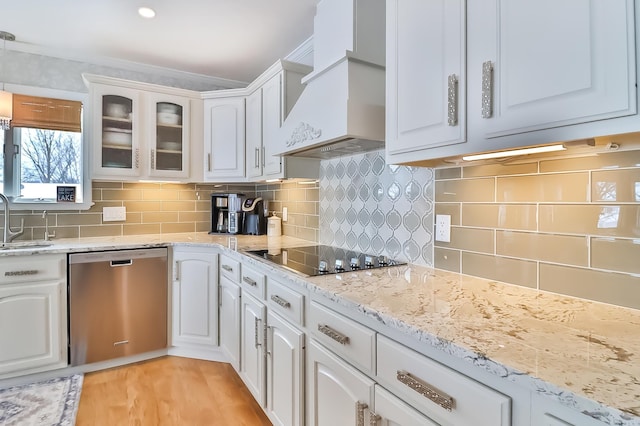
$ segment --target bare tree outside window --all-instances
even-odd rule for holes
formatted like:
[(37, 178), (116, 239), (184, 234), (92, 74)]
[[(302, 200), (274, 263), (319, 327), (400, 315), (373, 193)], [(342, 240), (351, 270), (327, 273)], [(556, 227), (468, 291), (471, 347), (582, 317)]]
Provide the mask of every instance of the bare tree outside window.
[(21, 158), (21, 167), (22, 171), (21, 182), (26, 183), (51, 183), (74, 184), (82, 182), (81, 157), (81, 133), (57, 131), (42, 129), (23, 129), (21, 140), (22, 153)]

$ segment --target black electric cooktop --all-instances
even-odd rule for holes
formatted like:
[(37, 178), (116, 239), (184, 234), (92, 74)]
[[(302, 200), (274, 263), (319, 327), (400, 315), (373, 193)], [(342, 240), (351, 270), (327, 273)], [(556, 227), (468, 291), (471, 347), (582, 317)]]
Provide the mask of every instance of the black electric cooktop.
[(405, 263), (389, 259), (385, 256), (371, 255), (351, 250), (323, 245), (310, 246), (265, 250), (251, 250), (246, 253), (262, 258), (292, 271), (308, 276), (313, 276), (339, 273), (358, 270), (379, 268), (404, 264)]

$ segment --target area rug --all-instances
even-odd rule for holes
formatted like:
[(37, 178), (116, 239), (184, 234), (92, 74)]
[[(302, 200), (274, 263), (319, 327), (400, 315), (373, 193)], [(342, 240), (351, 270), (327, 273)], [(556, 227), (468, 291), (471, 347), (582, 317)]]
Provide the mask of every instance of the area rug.
[(53, 425), (74, 426), (84, 376), (78, 374), (68, 377), (62, 377), (36, 383), (0, 389), (0, 426), (49, 426)]

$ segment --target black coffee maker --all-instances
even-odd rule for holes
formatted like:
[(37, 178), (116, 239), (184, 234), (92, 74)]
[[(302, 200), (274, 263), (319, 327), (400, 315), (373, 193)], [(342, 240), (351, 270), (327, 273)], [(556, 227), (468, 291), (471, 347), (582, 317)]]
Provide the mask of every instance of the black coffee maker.
[(211, 193), (211, 229), (208, 234), (237, 234), (242, 231), (241, 227), (243, 215), (241, 209), (241, 198), (245, 194)]
[(245, 199), (242, 205), (243, 221), (242, 234), (249, 235), (262, 235), (266, 234), (267, 226), (267, 209), (265, 205), (265, 201), (260, 197), (255, 198), (249, 198)]

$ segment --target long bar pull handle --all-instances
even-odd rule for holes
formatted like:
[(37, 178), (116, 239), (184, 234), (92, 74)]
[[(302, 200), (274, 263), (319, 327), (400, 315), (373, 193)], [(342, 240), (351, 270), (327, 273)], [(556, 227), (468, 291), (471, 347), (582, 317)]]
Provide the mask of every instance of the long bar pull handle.
[(225, 269), (224, 270), (229, 272), (233, 272), (233, 268), (231, 266), (224, 264), (220, 266), (223, 268), (221, 269)]
[(208, 153), (207, 156), (208, 171), (211, 172), (212, 170), (212, 157), (211, 153)]
[(456, 126), (458, 123), (458, 77), (454, 74), (448, 75), (448, 106), (447, 110), (448, 114), (448, 126)]
[(368, 407), (369, 406), (365, 403), (358, 401), (357, 401), (355, 405), (356, 413), (356, 426), (365, 426), (365, 411)]
[(331, 328), (330, 326), (322, 324), (318, 324), (318, 331), (326, 335), (340, 344), (345, 345), (349, 343), (349, 337)]
[(259, 323), (261, 320), (260, 318), (256, 317), (254, 319), (254, 347), (257, 348), (262, 345), (261, 344), (258, 339), (259, 327)]
[(266, 356), (271, 356), (271, 352), (269, 344), (269, 337), (274, 327), (270, 326), (268, 326), (265, 322), (264, 330), (265, 338)]
[(369, 426), (377, 426), (379, 421), (383, 418), (382, 417), (374, 412), (372, 411), (370, 411), (369, 420)]
[(266, 163), (266, 159), (265, 156), (266, 156), (264, 147), (261, 148), (262, 154), (262, 167), (264, 168)]
[(121, 340), (123, 341), (118, 341), (113, 343), (113, 345), (114, 347), (126, 344), (130, 343), (129, 342), (129, 340)]
[(447, 394), (438, 390), (419, 379), (414, 377), (409, 373), (402, 370), (397, 370), (397, 380), (406, 385), (410, 388), (448, 411), (452, 411), (455, 402), (453, 398)]
[(487, 61), (482, 64), (482, 118), (487, 119), (493, 117), (493, 65), (491, 61)]
[(24, 276), (37, 275), (39, 271), (37, 270), (20, 270), (16, 271), (5, 271), (4, 276), (12, 277), (19, 276)]
[(139, 169), (140, 157), (139, 148), (136, 148), (135, 151), (135, 168), (138, 169)]
[(125, 260), (114, 260), (110, 261), (110, 265), (111, 267), (128, 266), (133, 264), (133, 260), (131, 259), (127, 259)]
[(155, 170), (156, 166), (156, 160), (155, 149), (151, 149), (150, 153), (151, 167), (152, 170)]
[(255, 168), (259, 168), (260, 166), (260, 148), (256, 147), (255, 149), (254, 162), (254, 166)]
[(175, 281), (178, 281), (180, 277), (180, 274), (179, 269), (180, 263), (179, 261), (175, 261), (175, 265), (174, 269), (175, 273)]
[(257, 286), (257, 282), (249, 277), (243, 276), (242, 281), (252, 286)]
[(277, 295), (273, 295), (270, 297), (272, 301), (273, 301), (282, 307), (288, 309), (291, 305), (290, 303), (281, 297)]

